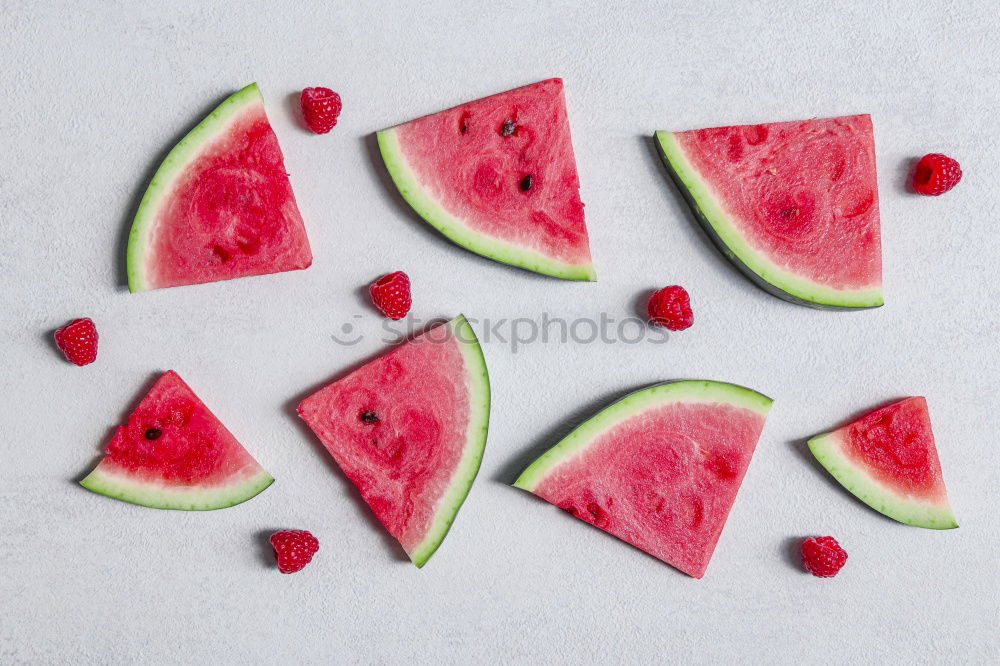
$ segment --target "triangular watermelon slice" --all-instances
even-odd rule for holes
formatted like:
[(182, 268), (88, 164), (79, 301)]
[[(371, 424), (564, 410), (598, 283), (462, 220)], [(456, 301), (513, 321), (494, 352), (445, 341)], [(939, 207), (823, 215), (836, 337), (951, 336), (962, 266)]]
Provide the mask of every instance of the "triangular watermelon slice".
[(447, 323), (436, 326), (311, 395), (297, 409), (388, 531), (398, 540), (417, 568), (424, 565), (442, 542), (471, 487), (482, 460), (489, 420), (490, 390), (486, 366), (477, 338), (465, 318), (461, 315)]
[(128, 282), (131, 292), (194, 284), (307, 268), (312, 260), (310, 246), (285, 168), (282, 152), (267, 117), (257, 84), (252, 84), (230, 96), (182, 139), (168, 154), (151, 181), (137, 211), (130, 234), (127, 253)]
[(173, 370), (162, 375), (130, 415), (125, 425), (119, 426), (107, 447), (106, 456), (80, 484), (94, 492), (136, 504), (160, 509), (209, 510), (229, 507), (251, 499), (273, 483), (273, 477), (264, 470)]
[(595, 280), (561, 78), (550, 79), (468, 103), (376, 133), (383, 160), (401, 194), (420, 216), (454, 242), (474, 252), (511, 265), (570, 280)]
[(751, 459), (772, 401), (755, 391), (720, 382), (687, 380), (657, 385), (633, 393), (601, 411), (532, 463), (514, 484), (696, 578), (703, 577)]
[(879, 208), (872, 123), (868, 114), (856, 116), (675, 132), (657, 131), (655, 136), (665, 165), (703, 227), (722, 252), (764, 290), (796, 303), (829, 308), (868, 308), (883, 305)]
[(898, 521), (915, 526), (933, 529), (950, 529), (958, 526), (950, 506), (932, 431), (926, 400), (922, 397), (912, 397), (875, 410), (841, 428), (809, 440), (808, 446), (817, 459), (845, 488), (874, 509)]

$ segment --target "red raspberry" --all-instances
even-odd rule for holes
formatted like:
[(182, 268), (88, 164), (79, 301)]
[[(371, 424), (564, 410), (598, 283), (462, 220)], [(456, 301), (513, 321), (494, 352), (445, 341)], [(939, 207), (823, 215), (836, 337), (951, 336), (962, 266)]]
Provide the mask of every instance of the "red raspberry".
[(647, 310), (650, 320), (653, 325), (664, 327), (672, 331), (679, 331), (689, 328), (693, 323), (693, 315), (690, 304), (690, 299), (686, 290), (680, 286), (669, 286), (655, 292), (648, 301)]
[(944, 155), (935, 153), (925, 155), (917, 164), (913, 178), (913, 187), (917, 193), (927, 196), (938, 196), (948, 191), (958, 184), (962, 176), (962, 172), (959, 163), (955, 160)]
[(319, 545), (318, 541), (310, 532), (303, 530), (283, 530), (273, 534), (270, 538), (270, 542), (273, 547), (279, 571), (285, 574), (293, 573), (301, 570), (310, 562), (314, 554), (318, 551)]
[(54, 336), (56, 344), (67, 360), (76, 365), (81, 366), (92, 363), (96, 359), (98, 347), (98, 333), (92, 320), (88, 318), (80, 318), (74, 320), (66, 326), (55, 331)]
[(398, 271), (382, 277), (370, 285), (369, 290), (374, 305), (386, 316), (394, 320), (398, 320), (404, 317), (409, 312), (411, 305), (410, 279), (403, 271)]
[(300, 96), (301, 109), (307, 126), (312, 132), (319, 134), (326, 134), (337, 124), (337, 120), (342, 108), (342, 103), (339, 94), (328, 88), (317, 87), (303, 89)]
[(801, 552), (805, 568), (814, 576), (825, 578), (835, 576), (845, 564), (848, 557), (847, 553), (832, 536), (814, 537), (805, 539), (801, 547)]

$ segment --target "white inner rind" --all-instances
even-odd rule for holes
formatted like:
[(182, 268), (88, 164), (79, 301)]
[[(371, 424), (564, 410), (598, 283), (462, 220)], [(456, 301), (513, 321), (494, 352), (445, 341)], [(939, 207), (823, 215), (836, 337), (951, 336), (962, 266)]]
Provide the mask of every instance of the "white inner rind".
[(574, 430), (565, 438), (533, 462), (515, 482), (514, 486), (533, 492), (543, 480), (558, 466), (580, 455), (604, 433), (645, 410), (676, 402), (716, 404), (726, 404), (749, 409), (766, 417), (773, 400), (753, 390), (731, 384), (707, 380), (682, 380), (653, 386), (633, 393), (606, 408)]
[(95, 493), (152, 508), (201, 511), (227, 508), (251, 499), (272, 484), (275, 479), (262, 468), (257, 474), (239, 481), (222, 485), (181, 487), (148, 481), (110, 472), (104, 466), (100, 465), (79, 483)]
[(810, 439), (808, 445), (812, 453), (828, 472), (845, 488), (872, 508), (887, 516), (905, 524), (932, 529), (950, 529), (958, 526), (947, 499), (939, 502), (930, 502), (904, 494), (879, 481), (851, 459), (845, 452), (843, 439), (836, 431)]
[(660, 130), (654, 133), (661, 151), (673, 170), (696, 204), (701, 215), (714, 231), (719, 240), (727, 249), (731, 259), (779, 291), (801, 301), (817, 305), (845, 308), (866, 308), (882, 306), (884, 302), (881, 287), (862, 289), (834, 289), (801, 277), (788, 271), (748, 244), (746, 238), (734, 224), (729, 214), (725, 211), (709, 185), (687, 158), (674, 133)]
[(396, 128), (391, 128), (376, 133), (381, 154), (388, 170), (398, 190), (411, 207), (426, 221), (457, 244), (476, 253), (504, 263), (547, 275), (571, 280), (586, 281), (596, 281), (596, 274), (592, 264), (573, 264), (556, 260), (531, 249), (515, 245), (472, 229), (468, 224), (449, 213), (422, 187), (401, 146)]

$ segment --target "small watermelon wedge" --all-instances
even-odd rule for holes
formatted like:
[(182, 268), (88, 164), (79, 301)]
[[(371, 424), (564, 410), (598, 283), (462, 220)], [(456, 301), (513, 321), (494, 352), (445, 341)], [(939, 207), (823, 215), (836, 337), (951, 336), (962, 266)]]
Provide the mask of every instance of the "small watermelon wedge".
[(663, 162), (703, 228), (724, 255), (764, 290), (792, 302), (823, 308), (869, 308), (883, 305), (879, 207), (872, 122), (869, 115), (715, 128), (681, 132), (656, 131), (655, 137)]
[(656, 385), (633, 393), (598, 413), (537, 459), (524, 471), (514, 484), (696, 578), (703, 577), (747, 469), (771, 405), (772, 400), (750, 389), (716, 381), (688, 380)]
[(839, 483), (868, 505), (887, 516), (905, 524), (932, 529), (950, 529), (958, 526), (949, 503), (933, 435), (927, 404), (924, 397), (911, 397), (875, 410), (849, 424), (831, 432), (810, 439), (808, 445), (812, 453)]
[(126, 424), (118, 427), (107, 447), (106, 455), (94, 470), (80, 482), (85, 488), (102, 495), (153, 508), (203, 511), (226, 508), (251, 499), (272, 484), (274, 479), (246, 450), (173, 370), (162, 375), (128, 418)]
[(210, 282), (307, 268), (312, 262), (311, 250), (284, 164), (282, 152), (267, 117), (260, 91), (254, 83), (227, 98), (171, 150), (150, 182), (133, 221), (127, 249), (128, 284), (131, 292)]
[(510, 265), (569, 280), (595, 280), (565, 102), (562, 80), (555, 78), (497, 94), (378, 132), (376, 137), (386, 166), (401, 195), (423, 219), (457, 244), (479, 254)]
[(475, 333), (462, 315), (430, 329), (304, 399), (297, 412), (312, 429), (386, 529), (397, 539), (417, 567), (422, 567), (439, 547), (472, 486), (483, 456), (489, 420), (490, 388), (486, 365)]

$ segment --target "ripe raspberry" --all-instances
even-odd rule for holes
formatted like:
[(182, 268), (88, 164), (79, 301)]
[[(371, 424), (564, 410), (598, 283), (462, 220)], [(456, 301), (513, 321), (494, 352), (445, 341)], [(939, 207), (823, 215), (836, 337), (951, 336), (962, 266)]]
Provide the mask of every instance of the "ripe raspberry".
[(847, 553), (832, 536), (814, 537), (805, 539), (801, 547), (802, 558), (806, 569), (814, 576), (825, 578), (835, 576), (844, 565), (848, 557)]
[(310, 532), (303, 530), (283, 530), (273, 534), (270, 538), (270, 542), (273, 547), (279, 571), (285, 574), (293, 573), (301, 570), (310, 562), (314, 554), (318, 551), (319, 545), (318, 541)]
[(337, 120), (342, 108), (342, 103), (339, 94), (328, 88), (317, 87), (303, 89), (300, 96), (300, 104), (307, 127), (313, 132), (319, 134), (326, 134), (337, 124)]
[(76, 365), (81, 366), (92, 363), (96, 359), (98, 347), (98, 333), (92, 320), (88, 318), (80, 318), (74, 320), (66, 326), (55, 331), (54, 336), (56, 344), (67, 360)]
[(913, 187), (917, 193), (927, 196), (938, 196), (951, 189), (961, 180), (962, 173), (959, 163), (953, 159), (941, 154), (926, 154), (918, 163), (913, 178)]
[(689, 328), (693, 323), (693, 314), (691, 309), (689, 296), (686, 290), (680, 286), (669, 286), (655, 292), (648, 301), (647, 310), (650, 320), (653, 325), (664, 327), (672, 331), (679, 331)]
[(382, 277), (370, 285), (369, 290), (374, 305), (386, 316), (394, 320), (398, 320), (404, 317), (409, 312), (411, 305), (410, 281), (407, 275), (400, 270)]

